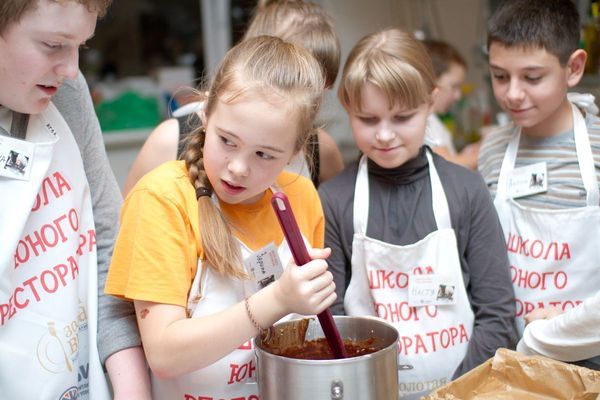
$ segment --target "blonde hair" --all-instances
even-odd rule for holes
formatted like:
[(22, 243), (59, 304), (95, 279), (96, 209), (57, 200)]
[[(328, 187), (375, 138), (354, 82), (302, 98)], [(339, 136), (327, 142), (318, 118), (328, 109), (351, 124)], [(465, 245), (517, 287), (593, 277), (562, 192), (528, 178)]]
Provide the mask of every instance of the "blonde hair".
[(359, 41), (351, 51), (344, 67), (338, 91), (338, 97), (344, 107), (348, 110), (362, 110), (361, 96), (364, 85), (368, 82), (381, 89), (386, 95), (391, 108), (398, 104), (411, 109), (432, 101), (432, 92), (436, 84), (436, 79), (433, 69), (431, 60), (424, 46), (410, 34), (399, 29), (391, 28), (366, 36)]
[(300, 44), (313, 54), (322, 66), (327, 88), (333, 86), (337, 76), (340, 65), (340, 45), (331, 18), (319, 4), (295, 0), (268, 0), (259, 2), (252, 20), (244, 36), (245, 39), (262, 35), (269, 35), (279, 37), (286, 41)]
[[(291, 118), (296, 117), (298, 130), (295, 151), (300, 151), (304, 146), (312, 129), (314, 119), (319, 108), (324, 87), (324, 82), (320, 66), (313, 56), (301, 46), (286, 42), (278, 38), (266, 36), (260, 36), (242, 42), (229, 50), (220, 65), (213, 79), (206, 99), (205, 110), (206, 120), (209, 120), (219, 101), (229, 103), (242, 99), (249, 101), (253, 99), (271, 101), (275, 98), (285, 100)], [(240, 278), (248, 278), (242, 263), (238, 242), (233, 235), (231, 228), (220, 211), (208, 196), (198, 196), (201, 234), (205, 258), (220, 274)], [(204, 169), (203, 154), (205, 129), (201, 127), (190, 134), (181, 157), (185, 161), (189, 177), (197, 192), (205, 188), (213, 191)]]
[[(20, 21), (23, 16), (27, 13), (35, 10), (41, 0), (2, 0), (0, 3), (0, 35), (4, 32), (9, 25)], [(71, 1), (84, 5), (91, 12), (96, 12), (100, 18), (106, 14), (108, 8), (112, 2), (112, 0), (49, 0), (60, 3), (65, 3)]]

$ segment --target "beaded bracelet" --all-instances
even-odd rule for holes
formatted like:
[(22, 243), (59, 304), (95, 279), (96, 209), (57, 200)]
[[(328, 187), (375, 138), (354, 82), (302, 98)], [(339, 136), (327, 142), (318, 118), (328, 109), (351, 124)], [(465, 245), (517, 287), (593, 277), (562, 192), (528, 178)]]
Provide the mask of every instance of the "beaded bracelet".
[(269, 329), (264, 329), (259, 325), (250, 309), (249, 300), (248, 296), (244, 300), (246, 311), (249, 318), (252, 324), (259, 332), (260, 336), (263, 341), (268, 341), (271, 335), (271, 327), (267, 328)]

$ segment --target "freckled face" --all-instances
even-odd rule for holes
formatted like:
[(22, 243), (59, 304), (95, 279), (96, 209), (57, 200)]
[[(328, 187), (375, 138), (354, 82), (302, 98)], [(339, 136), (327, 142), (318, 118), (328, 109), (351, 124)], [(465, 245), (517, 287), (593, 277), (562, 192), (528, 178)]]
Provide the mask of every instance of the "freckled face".
[(298, 133), (297, 121), (290, 114), (288, 105), (281, 101), (274, 103), (254, 97), (249, 99), (241, 98), (229, 103), (219, 101), (207, 122), (204, 150), (204, 164), (206, 173), (217, 195), (222, 201), (232, 204), (250, 204), (259, 200), (267, 189), (275, 183), (276, 179), (297, 151), (295, 147)]

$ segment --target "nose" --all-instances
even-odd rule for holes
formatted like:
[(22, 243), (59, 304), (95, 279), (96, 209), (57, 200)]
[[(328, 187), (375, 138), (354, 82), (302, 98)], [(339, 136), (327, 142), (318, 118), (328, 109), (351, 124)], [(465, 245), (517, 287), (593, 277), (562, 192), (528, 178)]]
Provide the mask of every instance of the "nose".
[(241, 156), (232, 158), (228, 162), (228, 171), (235, 177), (247, 177), (249, 174), (249, 165), (245, 158)]
[(394, 131), (390, 125), (386, 124), (382, 124), (377, 131), (375, 136), (376, 140), (382, 143), (388, 143), (394, 139), (395, 135)]
[(460, 100), (462, 96), (461, 88), (459, 86), (458, 88), (454, 88), (453, 93), (453, 98), (454, 102), (456, 102)]
[(520, 85), (517, 79), (511, 79), (508, 85), (507, 91), (506, 94), (507, 99), (512, 102), (519, 102), (523, 100), (524, 98), (524, 92), (520, 86)]
[(60, 61), (56, 68), (56, 73), (59, 77), (73, 80), (77, 78), (78, 73), (79, 69), (79, 50), (80, 49), (76, 48), (66, 50), (64, 57)]

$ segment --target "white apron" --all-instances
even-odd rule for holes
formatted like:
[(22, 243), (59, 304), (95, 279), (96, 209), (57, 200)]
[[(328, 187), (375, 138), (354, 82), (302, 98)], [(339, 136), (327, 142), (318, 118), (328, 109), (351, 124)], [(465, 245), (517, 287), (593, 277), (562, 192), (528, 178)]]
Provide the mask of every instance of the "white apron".
[[(153, 400), (259, 400), (256, 378), (256, 365), (253, 340), (249, 340), (240, 347), (209, 366), (174, 379), (162, 380), (152, 375)], [(193, 319), (217, 313), (226, 309), (242, 301), (247, 297), (256, 292), (256, 284), (250, 280), (246, 281), (224, 277), (215, 272), (209, 265), (205, 265), (199, 260), (196, 274), (190, 292), (188, 300), (188, 311)], [(285, 238), (278, 248), (279, 258), (284, 266), (293, 258)], [(247, 246), (240, 242), (242, 257), (247, 258), (253, 253)]]
[[(348, 315), (368, 315), (380, 317), (396, 326), (400, 334), (399, 347), (399, 394), (401, 399), (415, 399), (450, 381), (454, 372), (465, 356), (473, 328), (474, 316), (469, 303), (462, 276), (455, 235), (451, 225), (447, 200), (430, 154), (427, 152), (432, 190), (433, 211), (438, 229), (416, 243), (404, 246), (389, 244), (366, 236), (369, 205), (368, 171), (366, 157), (362, 158), (358, 170), (354, 202), (354, 232), (352, 254), (352, 277), (343, 302)], [(411, 275), (428, 273), (452, 277), (455, 284), (454, 295), (456, 303), (449, 305), (414, 307), (408, 307), (408, 283)]]
[(521, 132), (517, 127), (506, 151), (499, 176), (497, 192), (494, 202), (505, 234), (513, 284), (516, 298), (517, 326), (521, 336), (524, 328), (524, 315), (534, 309), (553, 306), (568, 310), (596, 292), (600, 286), (600, 247), (598, 243), (600, 236), (600, 220), (599, 193), (593, 156), (584, 119), (576, 107), (572, 105), (573, 113), (574, 135), (579, 166), (587, 195), (585, 207), (555, 210), (541, 209), (522, 206), (507, 196), (507, 186), (510, 173), (514, 168)]
[[(1, 206), (0, 211), (0, 383), (2, 399), (109, 399), (108, 387), (100, 363), (96, 346), (97, 326), (97, 266), (95, 232), (89, 188), (79, 150), (70, 129), (54, 105), (50, 103), (44, 112), (30, 117), (26, 138), (34, 147), (29, 181), (0, 177)], [(9, 110), (1, 109), (0, 120), (5, 127), (11, 118)]]

